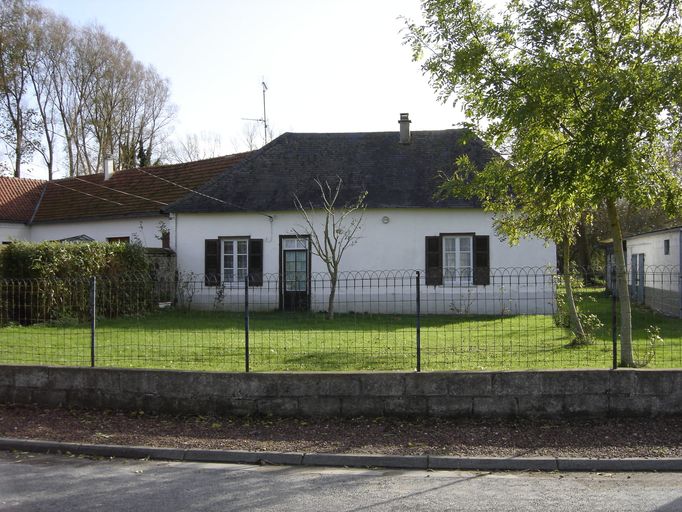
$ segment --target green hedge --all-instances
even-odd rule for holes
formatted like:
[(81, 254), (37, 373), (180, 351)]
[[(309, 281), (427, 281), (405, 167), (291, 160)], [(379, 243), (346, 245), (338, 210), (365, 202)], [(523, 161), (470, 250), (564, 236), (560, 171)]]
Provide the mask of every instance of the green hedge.
[(153, 282), (150, 276), (150, 264), (143, 247), (137, 244), (107, 243), (16, 242), (2, 247), (0, 251), (0, 323), (11, 322), (25, 324), (41, 322), (85, 321), (90, 316), (89, 303), (90, 278), (97, 277), (97, 290), (98, 316), (114, 317), (142, 313), (149, 310), (153, 303)]

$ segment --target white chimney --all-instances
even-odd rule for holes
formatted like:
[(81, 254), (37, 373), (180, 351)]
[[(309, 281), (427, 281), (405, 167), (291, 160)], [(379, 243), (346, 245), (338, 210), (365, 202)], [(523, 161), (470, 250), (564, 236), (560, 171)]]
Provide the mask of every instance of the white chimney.
[(110, 155), (106, 155), (104, 159), (104, 181), (108, 180), (113, 176), (114, 172), (114, 164), (113, 159)]
[(411, 121), (409, 119), (409, 113), (401, 113), (399, 122), (400, 128), (400, 144), (410, 144), (411, 140), (410, 129), (410, 125)]

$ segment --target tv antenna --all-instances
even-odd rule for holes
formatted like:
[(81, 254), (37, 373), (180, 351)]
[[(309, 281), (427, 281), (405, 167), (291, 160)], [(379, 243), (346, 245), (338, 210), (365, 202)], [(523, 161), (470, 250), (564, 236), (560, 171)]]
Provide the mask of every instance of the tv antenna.
[(268, 125), (266, 111), (266, 92), (268, 88), (263, 78), (262, 83), (263, 108), (263, 114), (262, 118), (241, 118), (244, 120), (256, 122), (263, 123), (264, 133), (264, 144), (268, 144)]

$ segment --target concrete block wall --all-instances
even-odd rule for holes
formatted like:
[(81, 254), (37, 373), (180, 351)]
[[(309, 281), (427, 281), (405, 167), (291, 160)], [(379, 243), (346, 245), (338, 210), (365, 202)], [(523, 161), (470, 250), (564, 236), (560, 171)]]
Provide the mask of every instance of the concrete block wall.
[(581, 370), (559, 371), (383, 373), (223, 373), (100, 368), (0, 366), (0, 402), (49, 406), (100, 408), (181, 414), (307, 416), (385, 416), (486, 417), (653, 416), (682, 414), (682, 370)]

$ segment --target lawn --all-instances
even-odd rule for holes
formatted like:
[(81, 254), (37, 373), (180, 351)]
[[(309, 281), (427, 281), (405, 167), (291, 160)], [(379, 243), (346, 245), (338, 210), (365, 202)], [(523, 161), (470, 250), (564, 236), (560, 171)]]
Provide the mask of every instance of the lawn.
[[(596, 334), (595, 342), (588, 346), (570, 348), (568, 331), (554, 325), (552, 317), (537, 315), (495, 317), (487, 316), (427, 316), (421, 318), (422, 370), (469, 370), (610, 367), (612, 361), (609, 299), (599, 291), (589, 290), (581, 292), (588, 300), (584, 302), (605, 324)], [(250, 369), (254, 371), (377, 370), (408, 370), (416, 368), (415, 317), (408, 315), (339, 315), (332, 321), (326, 321), (320, 313), (252, 313), (250, 320), (249, 346)], [(234, 371), (244, 371), (245, 338), (243, 313), (163, 311), (142, 317), (98, 321), (96, 337), (96, 366), (102, 366)], [(0, 328), (0, 362), (10, 364), (90, 365), (90, 330), (88, 325), (34, 325), (29, 327), (11, 326)], [(633, 313), (636, 358), (643, 361), (647, 354), (647, 326), (657, 324), (663, 341), (657, 345), (649, 367), (682, 368), (682, 321), (665, 317), (644, 309), (635, 309)]]

